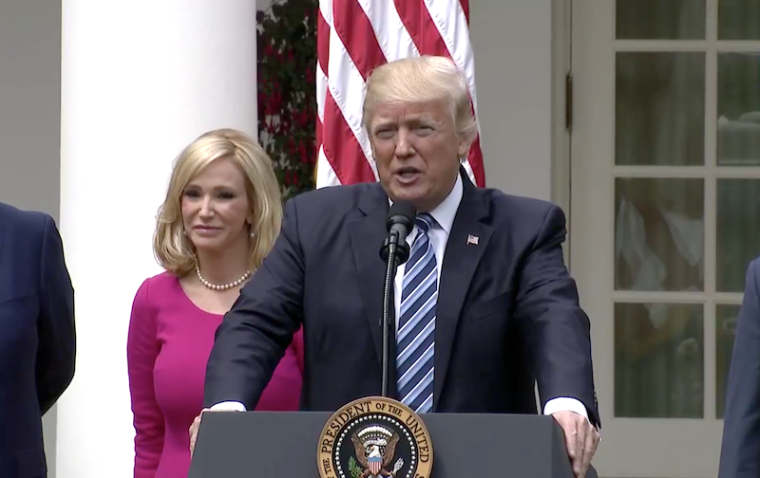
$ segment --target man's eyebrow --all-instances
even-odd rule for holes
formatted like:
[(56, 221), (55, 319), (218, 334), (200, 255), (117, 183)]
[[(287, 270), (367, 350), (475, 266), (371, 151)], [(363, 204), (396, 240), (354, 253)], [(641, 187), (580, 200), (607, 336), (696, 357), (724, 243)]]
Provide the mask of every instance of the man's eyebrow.
[(386, 127), (395, 124), (395, 121), (391, 119), (379, 119), (374, 124), (372, 129), (376, 129), (380, 127)]

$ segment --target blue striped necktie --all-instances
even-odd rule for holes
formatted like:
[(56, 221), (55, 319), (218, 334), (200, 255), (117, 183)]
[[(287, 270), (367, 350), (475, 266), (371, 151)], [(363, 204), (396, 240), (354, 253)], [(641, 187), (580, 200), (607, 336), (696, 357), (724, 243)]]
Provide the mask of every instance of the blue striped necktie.
[(399, 394), (402, 403), (419, 413), (430, 412), (433, 404), (434, 354), (436, 309), (438, 294), (438, 279), (436, 258), (434, 248), (427, 233), (436, 222), (429, 214), (424, 213), (417, 215), (416, 222), (418, 232), (410, 252), (409, 260), (406, 264), (402, 287), (399, 325), (397, 339), (397, 382)]

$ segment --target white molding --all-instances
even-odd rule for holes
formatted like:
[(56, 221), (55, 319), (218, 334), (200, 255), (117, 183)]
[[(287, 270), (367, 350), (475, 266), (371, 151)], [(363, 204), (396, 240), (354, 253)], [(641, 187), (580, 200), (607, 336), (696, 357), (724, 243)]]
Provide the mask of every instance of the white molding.
[(571, 24), (572, 0), (552, 0), (552, 115), (551, 138), (551, 200), (560, 207), (566, 213), (568, 234), (564, 250), (565, 263), (571, 268), (570, 258), (572, 217), (571, 198), (571, 134), (566, 128), (566, 75), (571, 72), (571, 61), (572, 45)]

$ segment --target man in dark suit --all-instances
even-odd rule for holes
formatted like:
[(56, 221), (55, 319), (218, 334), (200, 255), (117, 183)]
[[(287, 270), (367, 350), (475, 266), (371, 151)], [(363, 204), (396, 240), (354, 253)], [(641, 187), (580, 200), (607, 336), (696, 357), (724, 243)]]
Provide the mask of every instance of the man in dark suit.
[(252, 410), (295, 331), (304, 325), (305, 361), (302, 409), (332, 411), (357, 398), (381, 394), (381, 314), (385, 264), (378, 253), (384, 240), (389, 202), (411, 201), (418, 212), (416, 225), (407, 239), (411, 249), (408, 262), (399, 267), (394, 289), (396, 338), (395, 398), (418, 412), (538, 413), (533, 386), (538, 380), (543, 412), (554, 416), (566, 432), (568, 450), (578, 476), (584, 475), (598, 442), (599, 415), (594, 391), (588, 318), (579, 307), (576, 287), (563, 263), (562, 246), (566, 234), (564, 215), (558, 207), (543, 201), (506, 195), (496, 190), (476, 188), (468, 179), (458, 159), (466, 156), (477, 130), (465, 81), (451, 61), (437, 56), (400, 60), (377, 68), (368, 81), (363, 117), (381, 182), (329, 188), (303, 194), (286, 204), (282, 232), (273, 250), (248, 284), (218, 330), (207, 369), (204, 406), (219, 410)]
[(724, 414), (724, 426), (719, 471), (719, 478), (760, 478), (760, 293), (758, 288), (760, 283), (760, 257), (749, 265), (746, 276), (745, 292), (736, 327), (735, 340), (728, 379), (726, 402)]
[(4, 478), (42, 478), (48, 475), (44, 450), (41, 418), (54, 404), (71, 382), (74, 373), (75, 355), (74, 294), (65, 262), (61, 239), (53, 219), (49, 216), (41, 213), (22, 211), (0, 202), (0, 476)]

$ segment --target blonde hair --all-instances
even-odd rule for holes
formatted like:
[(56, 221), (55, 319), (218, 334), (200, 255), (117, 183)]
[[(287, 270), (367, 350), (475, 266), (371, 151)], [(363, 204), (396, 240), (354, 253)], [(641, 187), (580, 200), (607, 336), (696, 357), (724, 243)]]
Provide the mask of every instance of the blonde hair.
[(471, 103), (467, 81), (454, 62), (447, 57), (435, 56), (421, 56), (402, 59), (384, 64), (373, 70), (366, 83), (366, 93), (363, 106), (362, 125), (367, 129), (373, 113), (373, 107), (378, 104), (415, 103), (444, 100), (449, 102), (452, 112), (457, 135), (471, 141), (477, 133), (477, 123), (471, 109)]
[(187, 146), (175, 160), (164, 203), (159, 209), (153, 243), (154, 255), (162, 267), (180, 277), (196, 268), (195, 252), (192, 244), (184, 233), (181, 202), (184, 189), (203, 169), (217, 159), (229, 159), (243, 173), (248, 201), (250, 205), (249, 218), (254, 233), (249, 242), (249, 270), (256, 270), (273, 247), (280, 230), (283, 212), (280, 188), (274, 172), (271, 160), (259, 144), (246, 134), (232, 129), (220, 129), (205, 133)]

